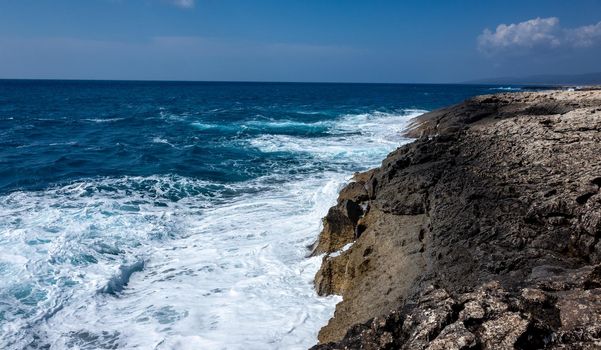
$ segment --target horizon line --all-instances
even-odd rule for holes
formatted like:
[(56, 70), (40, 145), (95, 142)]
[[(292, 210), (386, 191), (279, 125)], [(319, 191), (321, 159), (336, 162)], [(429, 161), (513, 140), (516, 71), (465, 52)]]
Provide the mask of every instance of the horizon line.
[(471, 85), (488, 86), (505, 85), (526, 86), (530, 85), (539, 86), (560, 86), (563, 84), (537, 84), (519, 83), (515, 84), (501, 83), (481, 83), (465, 81), (466, 82), (438, 82), (434, 83), (422, 82), (351, 82), (329, 81), (277, 81), (255, 80), (200, 80), (168, 79), (119, 79), (75, 78), (0, 78), (0, 81), (60, 81), (83, 82), (122, 82), (173, 83), (246, 83), (269, 84), (355, 84), (359, 85), (363, 84), (376, 85)]

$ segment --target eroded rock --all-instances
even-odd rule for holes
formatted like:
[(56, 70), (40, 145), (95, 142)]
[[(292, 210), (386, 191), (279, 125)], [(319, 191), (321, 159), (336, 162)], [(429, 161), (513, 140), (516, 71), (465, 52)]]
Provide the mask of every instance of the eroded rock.
[(462, 104), (426, 114), (415, 121), (408, 134), (419, 139), (392, 152), (377, 169), (354, 176), (356, 180), (341, 192), (338, 204), (328, 213), (316, 252), (331, 253), (354, 241), (352, 248), (340, 255), (327, 257), (316, 277), (316, 287), (321, 294), (337, 293), (343, 296), (333, 319), (320, 332), (318, 349), (570, 349), (593, 348), (600, 345), (601, 301), (599, 292), (601, 285), (601, 152), (601, 91), (555, 92), (504, 94), (477, 97)]

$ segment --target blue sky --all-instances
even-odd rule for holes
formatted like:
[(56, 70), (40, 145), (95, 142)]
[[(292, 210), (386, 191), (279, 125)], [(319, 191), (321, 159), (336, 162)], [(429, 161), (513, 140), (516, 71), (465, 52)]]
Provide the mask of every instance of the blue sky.
[(0, 0), (0, 78), (136, 79), (183, 80), (322, 81), (361, 82), (455, 82), (494, 76), (515, 76), (535, 74), (567, 74), (601, 71), (601, 1), (491, 1), (281, 0)]

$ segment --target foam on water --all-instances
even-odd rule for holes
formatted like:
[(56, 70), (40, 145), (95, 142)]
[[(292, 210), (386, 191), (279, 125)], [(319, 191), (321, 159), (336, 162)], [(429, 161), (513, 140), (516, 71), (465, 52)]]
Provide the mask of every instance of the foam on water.
[(263, 152), (281, 152), (306, 153), (312, 156), (334, 161), (343, 159), (347, 159), (357, 166), (371, 165), (399, 145), (400, 136), (406, 125), (406, 121), (426, 111), (420, 110), (407, 110), (402, 113), (388, 113), (376, 112), (367, 114), (347, 115), (332, 123), (329, 129), (330, 137), (316, 138), (310, 138), (287, 135), (281, 135), (265, 134), (249, 140), (250, 144)]
[(225, 134), (232, 133), (261, 134), (263, 133), (276, 134), (280, 133), (308, 135), (315, 134), (322, 134), (332, 127), (332, 122), (316, 122), (312, 123), (284, 120), (257, 119), (247, 121), (238, 125), (223, 125), (206, 123), (195, 121), (190, 124), (198, 130), (213, 132), (217, 131)]
[[(37, 191), (18, 191), (0, 196), (0, 269), (3, 276), (0, 285), (0, 344), (2, 348), (40, 347), (93, 349), (104, 348), (175, 349), (304, 349), (315, 343), (318, 331), (332, 315), (338, 297), (317, 298), (311, 282), (322, 260), (318, 257), (306, 258), (307, 248), (317, 237), (323, 217), (353, 170), (359, 171), (377, 165), (384, 156), (404, 141), (399, 135), (407, 121), (422, 111), (411, 110), (396, 114), (378, 113), (347, 115), (330, 122), (316, 124), (247, 122), (247, 127), (267, 129), (297, 128), (325, 132), (327, 136), (315, 138), (273, 133), (246, 137), (237, 141), (265, 152), (289, 152), (304, 155), (309, 163), (328, 163), (329, 167), (312, 166), (313, 171), (295, 176), (283, 171), (238, 183), (221, 183), (197, 180), (183, 176), (107, 177), (82, 180)], [(165, 139), (155, 138), (151, 142), (164, 143)]]
[(502, 91), (511, 91), (509, 92), (516, 91), (522, 91), (522, 88), (518, 87), (513, 87), (507, 86), (509, 87), (497, 87), (489, 88), (489, 90)]

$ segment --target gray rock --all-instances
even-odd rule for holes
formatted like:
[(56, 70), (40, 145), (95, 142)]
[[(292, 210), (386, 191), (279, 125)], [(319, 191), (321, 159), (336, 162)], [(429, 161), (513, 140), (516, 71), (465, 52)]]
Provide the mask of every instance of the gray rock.
[(318, 349), (574, 349), (599, 348), (601, 337), (601, 175), (601, 90), (488, 95), (474, 98), (464, 103), (423, 115), (414, 122), (408, 134), (420, 138), (392, 152), (377, 169), (356, 176), (359, 180), (342, 191), (338, 205), (329, 212), (317, 252), (330, 253), (350, 242), (356, 241), (349, 250), (337, 256), (326, 256), (322, 268), (316, 276), (316, 286), (321, 294), (337, 293), (343, 296), (333, 319), (320, 332)]

